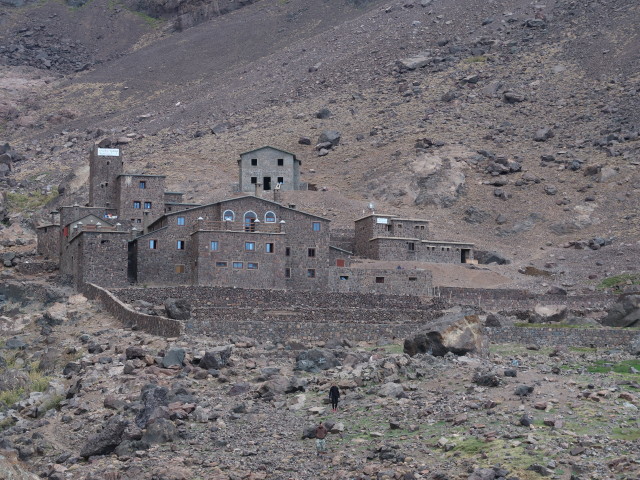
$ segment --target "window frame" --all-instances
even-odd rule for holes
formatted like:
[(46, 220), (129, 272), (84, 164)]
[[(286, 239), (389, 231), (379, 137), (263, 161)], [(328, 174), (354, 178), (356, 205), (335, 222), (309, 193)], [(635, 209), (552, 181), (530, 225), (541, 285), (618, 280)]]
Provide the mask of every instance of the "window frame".
[(180, 226), (185, 226), (185, 221), (186, 221), (184, 216), (178, 216), (177, 219), (177, 225)]
[(270, 254), (275, 253), (275, 243), (267, 242), (265, 245), (265, 253), (269, 253)]
[[(225, 210), (223, 213), (222, 217), (222, 221), (235, 221), (235, 214), (233, 210)], [(230, 216), (226, 215), (230, 212)]]
[(146, 189), (146, 181), (139, 181), (139, 188), (142, 189)]
[[(219, 241), (215, 240), (216, 241), (210, 241), (210, 251), (219, 251), (220, 248)], [(214, 249), (214, 245), (215, 243), (215, 247)]]
[(133, 209), (141, 209), (142, 207), (142, 202), (140, 201), (133, 201)]
[(152, 202), (144, 202), (144, 209), (151, 209), (152, 207)]
[(306, 278), (315, 279), (316, 277), (316, 269), (314, 268), (308, 268), (306, 274)]
[(277, 217), (274, 211), (269, 211), (265, 213), (264, 220), (265, 223), (277, 223)]
[(254, 252), (256, 251), (256, 243), (254, 242), (245, 241), (245, 251), (249, 251)]
[(277, 161), (277, 166), (284, 166), (284, 158), (278, 158)]
[(175, 274), (184, 274), (186, 270), (186, 266), (183, 264), (175, 264)]
[(250, 160), (250, 165), (253, 166), (258, 166), (258, 160), (257, 158), (253, 158), (251, 159)]
[(184, 240), (177, 240), (176, 246), (177, 250), (185, 250), (186, 246), (186, 241)]
[(316, 256), (316, 249), (315, 247), (312, 247), (308, 248), (308, 257), (311, 258), (315, 258)]
[(218, 261), (216, 262), (215, 263), (215, 267), (218, 268), (228, 268), (228, 262), (226, 261)]
[(247, 269), (250, 270), (258, 270), (259, 268), (259, 264), (256, 262), (247, 262)]
[(244, 262), (239, 261), (235, 261), (233, 262), (232, 263), (232, 268), (237, 270), (244, 269)]
[(320, 232), (321, 230), (321, 222), (312, 222), (312, 231), (316, 232)]
[(150, 239), (149, 242), (149, 249), (153, 250), (157, 250), (158, 248), (158, 240), (156, 239)]

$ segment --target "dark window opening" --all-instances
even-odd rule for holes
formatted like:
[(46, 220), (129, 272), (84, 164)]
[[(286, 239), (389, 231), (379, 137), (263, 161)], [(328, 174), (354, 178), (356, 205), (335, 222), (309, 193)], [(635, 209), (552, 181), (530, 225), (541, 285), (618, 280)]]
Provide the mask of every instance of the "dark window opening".
[(291, 278), (291, 269), (289, 268), (285, 268), (285, 278)]
[(258, 263), (249, 262), (248, 264), (247, 262), (247, 269), (258, 269)]
[(285, 256), (291, 256), (291, 249), (290, 247), (286, 247), (285, 250)]
[(284, 164), (284, 159), (277, 159), (277, 165), (279, 166), (283, 166)]
[(409, 281), (417, 281), (417, 277), (409, 277)]
[(316, 273), (315, 269), (307, 269), (307, 278), (314, 278), (316, 277)]
[(342, 281), (348, 280), (349, 278), (350, 277), (346, 275), (342, 275), (338, 278)]
[(256, 159), (251, 159), (251, 166), (257, 166), (258, 162), (258, 160)]
[(145, 189), (146, 187), (146, 181), (140, 181), (139, 184), (139, 188), (141, 189)]
[(309, 248), (308, 251), (308, 256), (311, 257), (315, 257), (316, 251), (316, 249), (314, 248)]
[(227, 262), (223, 261), (219, 261), (217, 262), (216, 263), (216, 267), (225, 268), (228, 266)]
[(415, 251), (415, 243), (413, 242), (408, 242), (408, 250), (411, 251)]
[(152, 203), (150, 202), (144, 202), (144, 208), (147, 209), (151, 209), (152, 207)]
[(274, 243), (266, 243), (265, 246), (265, 253), (274, 253), (275, 249), (274, 248)]
[(184, 250), (185, 248), (185, 241), (183, 240), (178, 240), (177, 243), (177, 249), (180, 250)]
[(284, 177), (277, 177), (277, 183), (279, 184), (283, 184), (284, 182)]
[(271, 190), (271, 177), (264, 177), (263, 180), (263, 189), (266, 191)]
[(375, 281), (377, 284), (381, 284), (386, 283), (384, 282), (385, 278), (386, 277), (376, 277)]
[(251, 177), (251, 184), (256, 184), (257, 182), (257, 177)]

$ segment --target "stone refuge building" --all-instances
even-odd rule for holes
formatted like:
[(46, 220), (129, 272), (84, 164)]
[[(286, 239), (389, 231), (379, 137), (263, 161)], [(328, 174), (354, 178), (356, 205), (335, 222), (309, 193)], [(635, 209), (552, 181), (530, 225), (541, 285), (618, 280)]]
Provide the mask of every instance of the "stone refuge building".
[[(473, 261), (473, 244), (428, 240), (428, 221), (373, 213), (357, 220), (347, 243), (354, 248), (346, 249), (343, 231), (339, 242), (333, 243), (330, 220), (280, 203), (274, 179), (281, 189), (299, 189), (299, 162), (294, 155), (269, 146), (242, 154), (240, 161), (240, 188), (235, 197), (204, 205), (182, 203), (183, 193), (165, 191), (165, 176), (125, 173), (121, 150), (97, 145), (90, 153), (89, 203), (85, 206), (64, 206), (52, 214), (52, 220), (37, 228), (39, 253), (59, 262), (60, 273), (78, 285), (92, 283), (105, 287), (125, 287), (133, 284), (165, 286), (200, 285), (266, 289), (428, 295), (432, 288), (431, 272), (416, 267), (416, 262), (469, 263)], [(274, 201), (261, 197), (269, 188)], [(253, 195), (243, 193), (246, 185), (253, 188)], [(244, 168), (262, 166), (262, 170)], [(402, 262), (410, 262), (411, 266), (404, 267)]]

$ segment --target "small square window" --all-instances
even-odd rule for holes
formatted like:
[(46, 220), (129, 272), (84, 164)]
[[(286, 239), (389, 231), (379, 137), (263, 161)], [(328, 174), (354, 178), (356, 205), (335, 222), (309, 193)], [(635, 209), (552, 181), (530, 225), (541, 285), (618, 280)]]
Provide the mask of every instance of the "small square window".
[(284, 159), (277, 159), (277, 165), (279, 166), (283, 166), (284, 164)]
[(184, 250), (185, 248), (185, 241), (183, 240), (178, 240), (177, 243), (177, 249), (180, 250)]
[(274, 253), (275, 250), (274, 243), (266, 243), (265, 246), (265, 253)]
[(284, 182), (284, 177), (277, 177), (277, 183), (279, 184), (283, 184)]
[(349, 279), (349, 276), (345, 275), (342, 275), (338, 278), (342, 281), (345, 281)]
[(308, 251), (308, 256), (311, 257), (315, 257), (316, 251), (316, 249), (314, 248), (309, 248)]
[(216, 262), (216, 267), (222, 268), (226, 268), (228, 266), (227, 262), (223, 261), (220, 261)]
[(251, 166), (257, 166), (258, 162), (258, 160), (256, 159), (251, 159)]
[(177, 264), (179, 265), (175, 265), (175, 272), (176, 274), (180, 274), (185, 273), (185, 265), (183, 265)]
[(242, 269), (243, 267), (243, 262), (233, 262), (232, 265), (234, 269)]
[(291, 249), (290, 247), (286, 247), (285, 250), (285, 256), (291, 256)]
[(245, 250), (248, 251), (255, 251), (255, 242), (245, 242)]
[(156, 240), (149, 240), (149, 248), (152, 249), (157, 249), (158, 245), (158, 241)]
[(134, 201), (133, 204), (133, 208), (136, 209), (140, 209), (141, 207), (141, 202), (139, 201)]
[(248, 262), (247, 265), (247, 269), (258, 269), (258, 263)]
[(383, 284), (385, 279), (384, 277), (376, 277), (375, 282), (378, 284)]
[(307, 269), (307, 278), (314, 278), (316, 277), (316, 273), (315, 269)]
[(257, 182), (257, 177), (251, 177), (251, 184), (256, 184)]
[(291, 269), (289, 268), (285, 268), (285, 278), (291, 278)]
[[(141, 189), (145, 189), (146, 187), (146, 181), (140, 181), (139, 184), (139, 188)], [(182, 273), (181, 271), (180, 273)]]
[(142, 223), (142, 221), (139, 217), (137, 220), (136, 218), (136, 223)]
[(180, 226), (184, 226), (185, 224), (185, 217), (183, 217), (179, 216), (178, 218), (177, 216), (177, 225)]
[(152, 203), (150, 202), (144, 202), (144, 208), (147, 209), (151, 209), (152, 207)]
[(319, 222), (313, 222), (312, 226), (312, 230), (315, 231), (321, 231), (321, 223)]
[(213, 251), (218, 251), (219, 249), (219, 242), (217, 241), (211, 241), (210, 244), (210, 250)]

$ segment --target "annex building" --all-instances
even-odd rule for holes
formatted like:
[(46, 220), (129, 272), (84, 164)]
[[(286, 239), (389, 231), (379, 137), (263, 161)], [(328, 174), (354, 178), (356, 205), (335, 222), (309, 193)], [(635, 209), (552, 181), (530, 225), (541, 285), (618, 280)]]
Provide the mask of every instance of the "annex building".
[(203, 205), (182, 202), (184, 194), (165, 190), (165, 176), (126, 173), (121, 150), (103, 142), (93, 148), (90, 154), (89, 202), (85, 205), (62, 206), (52, 214), (51, 221), (38, 227), (38, 253), (59, 262), (60, 273), (78, 285), (92, 283), (103, 287), (196, 285), (281, 290), (427, 295), (432, 287), (431, 272), (416, 265), (423, 263), (473, 263), (473, 244), (429, 240), (429, 221), (373, 213), (355, 221), (353, 233), (347, 240), (333, 241), (330, 220), (280, 203), (278, 193), (282, 190), (307, 189), (300, 181), (300, 161), (292, 154), (273, 147), (265, 147), (241, 154), (239, 164), (240, 180), (230, 198)]

